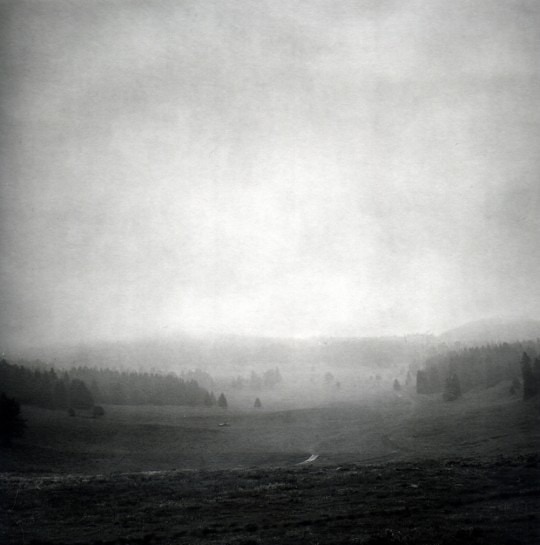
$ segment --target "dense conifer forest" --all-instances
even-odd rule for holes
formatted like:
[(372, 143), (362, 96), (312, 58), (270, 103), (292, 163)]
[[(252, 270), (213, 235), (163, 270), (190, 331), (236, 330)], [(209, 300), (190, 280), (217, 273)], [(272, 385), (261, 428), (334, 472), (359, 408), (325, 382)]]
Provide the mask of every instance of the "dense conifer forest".
[(540, 373), (540, 339), (532, 341), (511, 343), (491, 344), (478, 347), (469, 347), (446, 351), (430, 357), (426, 360), (424, 368), (417, 371), (417, 393), (422, 394), (442, 393), (448, 388), (450, 376), (455, 390), (459, 381), (460, 392), (493, 387), (503, 381), (512, 381), (512, 387), (515, 393), (523, 385), (523, 398), (529, 398), (539, 393)]
[(52, 368), (47, 369), (41, 364), (33, 365), (27, 362), (20, 362), (15, 365), (4, 360), (0, 361), (0, 391), (17, 399), (20, 403), (55, 409), (90, 409), (97, 403), (111, 404), (156, 405), (179, 405), (194, 406), (211, 405), (214, 397), (194, 380), (186, 380), (173, 374), (162, 375), (155, 373), (130, 372), (82, 367), (59, 371)]

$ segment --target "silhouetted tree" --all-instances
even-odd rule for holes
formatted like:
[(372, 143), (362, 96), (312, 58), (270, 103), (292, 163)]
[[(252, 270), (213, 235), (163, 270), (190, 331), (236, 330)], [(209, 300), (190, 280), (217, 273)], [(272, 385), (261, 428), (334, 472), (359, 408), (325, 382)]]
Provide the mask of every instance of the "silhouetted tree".
[(9, 446), (13, 438), (20, 437), (24, 432), (26, 425), (20, 414), (20, 405), (17, 400), (7, 397), (3, 392), (0, 396), (0, 438), (3, 444)]
[(399, 380), (396, 378), (393, 383), (393, 388), (395, 391), (399, 391), (401, 390), (401, 386)]
[(259, 398), (257, 397), (255, 400), (254, 404), (254, 408), (262, 408), (262, 404)]
[(221, 393), (218, 399), (217, 403), (219, 407), (223, 409), (227, 409), (228, 405), (227, 399), (223, 393)]
[(523, 352), (520, 364), (521, 364), (522, 377), (523, 381), (523, 399), (526, 400), (534, 396), (538, 393), (538, 383), (537, 378), (534, 373), (529, 355), (525, 352)]

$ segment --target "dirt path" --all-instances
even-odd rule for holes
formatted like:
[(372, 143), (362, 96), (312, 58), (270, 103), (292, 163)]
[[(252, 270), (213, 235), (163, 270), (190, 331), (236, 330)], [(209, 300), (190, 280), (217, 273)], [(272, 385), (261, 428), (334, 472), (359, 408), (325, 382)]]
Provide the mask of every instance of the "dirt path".
[(311, 463), (315, 461), (319, 458), (319, 455), (317, 454), (311, 454), (307, 459), (303, 461), (296, 465), (303, 465)]

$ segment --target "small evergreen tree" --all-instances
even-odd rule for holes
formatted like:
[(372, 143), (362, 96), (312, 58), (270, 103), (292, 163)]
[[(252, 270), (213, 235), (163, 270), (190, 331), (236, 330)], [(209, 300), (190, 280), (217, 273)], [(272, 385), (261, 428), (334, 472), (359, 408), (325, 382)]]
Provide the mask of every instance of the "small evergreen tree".
[(399, 391), (401, 390), (401, 386), (399, 380), (396, 378), (393, 383), (393, 387), (394, 391)]
[(534, 396), (538, 393), (538, 382), (534, 374), (531, 364), (531, 360), (527, 353), (523, 352), (520, 364), (521, 364), (522, 375), (523, 383), (523, 399), (526, 400)]
[(227, 399), (223, 393), (221, 393), (218, 399), (217, 403), (219, 407), (223, 409), (227, 409), (228, 405)]
[(254, 403), (254, 408), (262, 408), (262, 404), (259, 398), (257, 397)]
[(4, 445), (9, 446), (13, 438), (19, 437), (23, 435), (26, 425), (20, 414), (20, 405), (17, 400), (7, 397), (3, 392), (0, 396), (0, 439)]

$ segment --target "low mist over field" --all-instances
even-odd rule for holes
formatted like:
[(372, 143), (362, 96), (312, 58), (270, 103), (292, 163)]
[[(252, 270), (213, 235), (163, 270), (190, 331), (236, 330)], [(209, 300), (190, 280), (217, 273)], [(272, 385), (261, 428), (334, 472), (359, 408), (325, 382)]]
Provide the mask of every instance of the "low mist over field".
[(540, 182), (540, 4), (532, 0), (111, 0), (4, 0), (0, 2), (0, 542), (12, 545), (317, 544), (334, 545), (535, 545), (540, 542)]

